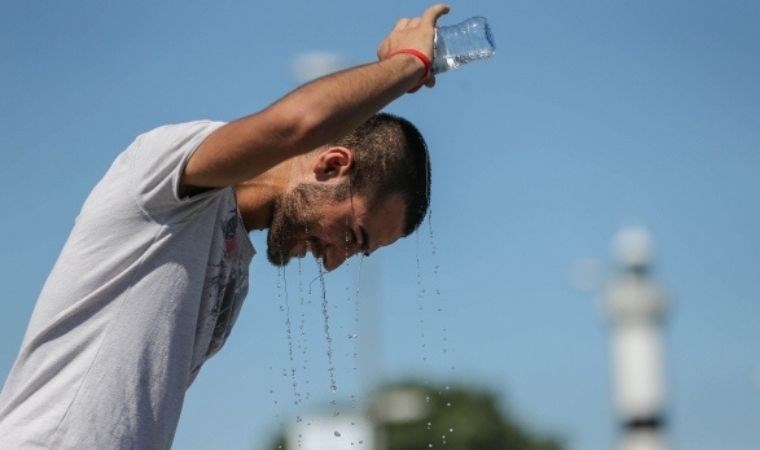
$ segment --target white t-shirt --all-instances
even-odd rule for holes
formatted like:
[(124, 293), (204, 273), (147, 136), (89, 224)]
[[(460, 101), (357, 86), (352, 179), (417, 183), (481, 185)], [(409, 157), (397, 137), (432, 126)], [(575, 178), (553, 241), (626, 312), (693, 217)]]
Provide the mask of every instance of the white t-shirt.
[(248, 266), (255, 251), (244, 228), (232, 188), (209, 191), (189, 198), (178, 198), (179, 179), (189, 157), (205, 137), (224, 123), (200, 121), (161, 127), (139, 136), (116, 160), (86, 200), (73, 229), (39, 297), (18, 356), (0, 396), (0, 449), (166, 449), (171, 447), (185, 393), (205, 361), (222, 347), (235, 321), (248, 288)]

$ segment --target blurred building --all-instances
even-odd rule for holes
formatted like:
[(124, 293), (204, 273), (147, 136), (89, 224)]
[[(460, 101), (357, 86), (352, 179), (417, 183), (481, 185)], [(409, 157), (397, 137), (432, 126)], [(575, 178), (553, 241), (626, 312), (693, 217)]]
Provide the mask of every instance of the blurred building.
[(662, 333), (666, 309), (665, 298), (652, 276), (653, 251), (650, 236), (644, 228), (630, 227), (621, 230), (615, 238), (614, 244), (618, 269), (605, 293), (605, 308), (611, 323), (611, 342), (614, 395), (614, 400), (620, 423), (619, 450), (666, 450), (665, 430), (666, 418), (666, 403)]
[(375, 450), (376, 448), (374, 424), (364, 417), (353, 415), (337, 415), (329, 414), (307, 417), (290, 427), (287, 434), (287, 441), (288, 449), (325, 450), (351, 450), (356, 449)]

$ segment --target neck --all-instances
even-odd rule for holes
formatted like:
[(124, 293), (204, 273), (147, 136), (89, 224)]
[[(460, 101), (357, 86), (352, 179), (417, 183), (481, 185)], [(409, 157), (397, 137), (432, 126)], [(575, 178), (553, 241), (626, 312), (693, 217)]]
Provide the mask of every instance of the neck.
[(247, 231), (268, 229), (271, 222), (274, 208), (277, 199), (301, 182), (306, 180), (306, 163), (297, 157), (286, 161), (251, 179), (236, 185), (234, 189), (238, 208)]
[(256, 184), (252, 182), (245, 182), (235, 186), (236, 201), (245, 227), (247, 231), (260, 230), (266, 229), (271, 221), (273, 208), (276, 200), (279, 195), (275, 189), (268, 185), (262, 184)]

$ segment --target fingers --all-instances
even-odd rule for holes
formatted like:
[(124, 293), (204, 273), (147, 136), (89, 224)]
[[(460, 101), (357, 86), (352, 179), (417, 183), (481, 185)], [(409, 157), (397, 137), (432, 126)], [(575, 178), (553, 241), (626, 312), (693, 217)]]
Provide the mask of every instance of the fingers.
[(449, 12), (450, 9), (448, 5), (442, 4), (437, 4), (427, 9), (423, 14), (421, 18), (422, 22), (433, 27), (435, 27), (436, 22), (438, 18), (445, 14)]
[(398, 20), (391, 31), (380, 44), (377, 50), (377, 55), (379, 60), (383, 60), (395, 50), (406, 48), (417, 49), (432, 58), (434, 29), (437, 21), (440, 16), (449, 12), (449, 6), (444, 4), (437, 4), (425, 10), (421, 16), (411, 18), (405, 17)]
[(401, 18), (396, 24), (393, 30), (395, 31), (402, 30), (408, 27), (416, 27), (421, 24), (425, 24), (434, 27), (439, 17), (449, 12), (450, 9), (448, 5), (442, 4), (438, 4), (429, 8), (423, 13), (421, 17), (415, 18)]
[(401, 18), (403, 19), (399, 19), (395, 26), (394, 25), (393, 31), (397, 31), (402, 30), (407, 27), (411, 19), (407, 18)]
[(401, 18), (396, 24), (393, 29), (393, 31), (399, 31), (409, 27), (418, 27), (421, 22), (421, 18)]

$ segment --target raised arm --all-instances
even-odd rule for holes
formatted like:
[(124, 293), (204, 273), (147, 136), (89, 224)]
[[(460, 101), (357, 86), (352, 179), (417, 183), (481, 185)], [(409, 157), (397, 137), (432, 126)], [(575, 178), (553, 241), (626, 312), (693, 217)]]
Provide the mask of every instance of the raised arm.
[[(418, 57), (405, 53), (392, 54), (401, 49), (416, 49), (432, 59), (434, 30), (437, 19), (449, 10), (446, 5), (436, 5), (426, 10), (421, 17), (400, 20), (379, 46), (377, 62), (345, 70), (303, 85), (260, 112), (230, 122), (212, 133), (201, 145), (189, 160), (182, 178), (182, 190), (193, 187), (208, 188), (229, 186), (252, 178), (287, 159), (306, 152), (340, 137), (354, 129), (395, 99), (417, 85), (425, 75), (425, 67)], [(431, 88), (435, 82), (431, 78), (426, 84)]]

